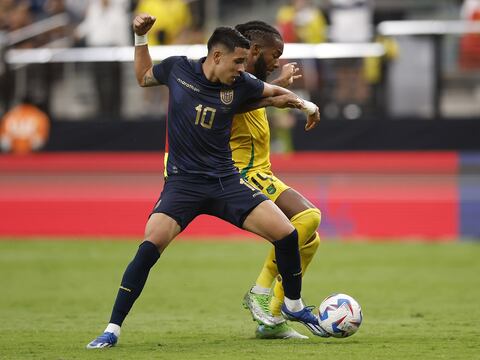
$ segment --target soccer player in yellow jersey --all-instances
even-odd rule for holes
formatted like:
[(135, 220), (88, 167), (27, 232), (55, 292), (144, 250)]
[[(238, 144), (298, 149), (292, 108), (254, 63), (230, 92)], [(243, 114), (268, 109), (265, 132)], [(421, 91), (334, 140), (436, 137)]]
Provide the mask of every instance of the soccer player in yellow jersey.
[[(283, 211), (297, 230), (301, 260), (301, 265), (303, 274), (311, 261), (320, 243), (320, 239), (317, 230), (321, 217), (320, 211), (309, 201), (299, 193), (284, 183), (272, 174), (270, 159), (270, 133), (265, 108), (260, 108), (255, 110), (236, 115), (233, 122), (230, 143), (233, 159), (242, 176), (251, 184), (257, 187)], [(284, 294), (275, 259), (274, 249), (272, 248), (266, 258), (262, 269), (254, 285), (246, 294), (244, 300), (244, 306), (249, 308), (254, 319), (259, 323), (256, 332), (257, 338), (307, 338), (287, 325), (281, 314), (281, 308), (284, 298)], [(264, 81), (271, 72), (279, 67), (279, 58), (282, 54), (284, 45), (281, 35), (275, 28), (261, 21), (253, 21), (238, 25), (235, 28), (251, 41), (249, 56), (247, 61), (246, 70)], [(283, 66), (280, 77), (271, 83), (285, 87), (301, 76), (297, 74), (298, 70), (295, 63), (290, 63)], [(265, 102), (260, 105), (271, 105)], [(271, 290), (273, 285), (273, 295)]]

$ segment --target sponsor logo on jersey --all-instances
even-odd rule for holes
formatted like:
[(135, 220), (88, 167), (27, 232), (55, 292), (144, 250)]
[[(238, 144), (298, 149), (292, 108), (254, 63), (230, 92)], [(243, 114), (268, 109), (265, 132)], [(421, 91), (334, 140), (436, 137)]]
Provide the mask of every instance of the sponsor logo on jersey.
[(193, 85), (183, 80), (183, 79), (178, 78), (175, 80), (181, 84), (186, 87), (196, 92), (200, 92), (200, 89), (199, 89)]

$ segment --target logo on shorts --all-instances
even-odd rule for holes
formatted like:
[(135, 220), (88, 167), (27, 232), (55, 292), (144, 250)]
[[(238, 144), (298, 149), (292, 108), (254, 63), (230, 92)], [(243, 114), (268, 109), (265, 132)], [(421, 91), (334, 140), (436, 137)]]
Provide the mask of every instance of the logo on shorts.
[(228, 105), (232, 103), (234, 95), (234, 91), (231, 89), (227, 90), (221, 90), (220, 93), (220, 98), (223, 104)]
[(272, 195), (273, 194), (276, 192), (276, 187), (272, 184), (268, 186), (266, 190), (268, 194)]

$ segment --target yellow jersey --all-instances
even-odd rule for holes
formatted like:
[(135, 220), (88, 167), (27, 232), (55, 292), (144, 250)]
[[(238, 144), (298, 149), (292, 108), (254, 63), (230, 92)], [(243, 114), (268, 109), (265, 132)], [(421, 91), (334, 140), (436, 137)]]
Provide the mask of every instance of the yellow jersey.
[(270, 130), (265, 108), (261, 108), (249, 112), (235, 115), (232, 125), (230, 144), (232, 155), (235, 165), (239, 170), (243, 177), (253, 171), (271, 172), (270, 153)]

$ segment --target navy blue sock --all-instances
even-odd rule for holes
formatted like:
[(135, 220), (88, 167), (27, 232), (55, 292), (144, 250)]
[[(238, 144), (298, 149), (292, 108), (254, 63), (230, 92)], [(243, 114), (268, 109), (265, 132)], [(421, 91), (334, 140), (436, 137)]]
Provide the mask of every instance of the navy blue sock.
[(143, 289), (144, 286), (151, 268), (156, 262), (160, 256), (158, 249), (151, 241), (144, 241), (140, 245), (134, 258), (127, 267), (123, 276), (119, 290), (115, 301), (110, 320), (110, 322), (121, 326), (125, 318)]
[(273, 242), (278, 270), (282, 278), (282, 283), (286, 297), (293, 300), (300, 299), (302, 280), (302, 276), (301, 263), (298, 242), (298, 234), (296, 229), (291, 234), (280, 240)]

